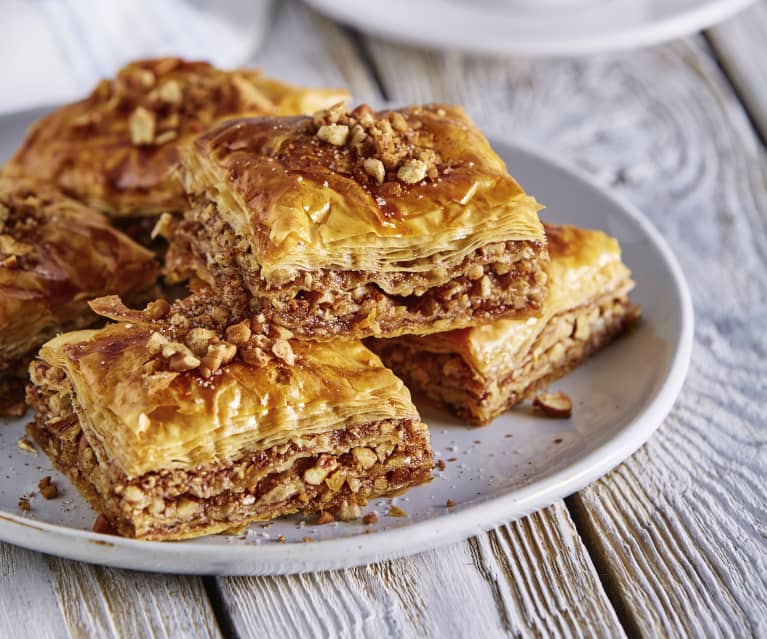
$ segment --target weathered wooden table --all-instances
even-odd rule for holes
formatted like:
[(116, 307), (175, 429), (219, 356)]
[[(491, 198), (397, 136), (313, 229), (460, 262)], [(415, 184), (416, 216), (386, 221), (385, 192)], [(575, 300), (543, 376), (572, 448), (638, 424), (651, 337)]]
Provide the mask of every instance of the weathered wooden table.
[(674, 247), (692, 288), (697, 320), (695, 350), (684, 392), (660, 430), (645, 447), (599, 482), (544, 511), (459, 544), (408, 558), (357, 569), (289, 577), (198, 578), (136, 573), (81, 564), (0, 544), (0, 637), (117, 636), (121, 637), (444, 636), (636, 636), (767, 637), (767, 156), (767, 0), (712, 31), (656, 48), (578, 60), (532, 61), (431, 52), (393, 44), (344, 30), (293, 1), (278, 4), (270, 37), (254, 62), (277, 76), (299, 83), (349, 86), (358, 100), (387, 98), (397, 102), (448, 101), (462, 103), (487, 131), (538, 145), (582, 167), (641, 207)]

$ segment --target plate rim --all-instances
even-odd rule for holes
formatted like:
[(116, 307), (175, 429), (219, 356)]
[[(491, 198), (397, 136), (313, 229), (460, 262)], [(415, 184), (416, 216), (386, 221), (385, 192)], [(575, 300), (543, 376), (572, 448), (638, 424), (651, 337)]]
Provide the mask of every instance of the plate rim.
[(642, 410), (621, 429), (595, 449), (549, 477), (456, 511), (392, 529), (304, 543), (225, 546), (139, 540), (117, 537), (26, 518), (0, 509), (0, 539), (29, 549), (86, 562), (128, 569), (180, 574), (248, 575), (292, 574), (357, 566), (410, 555), (460, 541), (509, 521), (513, 521), (578, 491), (607, 473), (641, 447), (659, 427), (672, 408), (683, 386), (691, 359), (694, 337), (694, 312), (691, 294), (681, 267), (668, 244), (649, 219), (627, 199), (600, 184), (596, 179), (561, 159), (544, 154), (527, 144), (490, 136), (491, 145), (501, 157), (520, 152), (571, 175), (606, 198), (642, 231), (659, 252), (669, 272), (680, 312), (679, 331), (664, 378)]
[[(378, 37), (415, 46), (490, 55), (504, 54), (537, 57), (562, 57), (574, 55), (587, 55), (652, 46), (700, 31), (731, 17), (744, 10), (757, 0), (708, 0), (704, 3), (657, 21), (602, 34), (571, 35), (567, 37), (540, 36), (529, 40), (482, 38), (473, 40), (465, 35), (467, 31), (456, 32), (457, 40), (447, 42), (431, 36), (430, 32), (421, 30), (417, 33), (397, 31), (394, 23), (383, 26), (375, 21), (365, 21), (363, 13), (343, 10), (344, 3), (338, 3), (334, 0), (304, 0), (315, 10), (333, 19)], [(443, 12), (450, 7), (450, 3), (441, 2), (434, 9)], [(395, 0), (406, 5), (409, 0)], [(433, 4), (438, 0), (427, 0)]]

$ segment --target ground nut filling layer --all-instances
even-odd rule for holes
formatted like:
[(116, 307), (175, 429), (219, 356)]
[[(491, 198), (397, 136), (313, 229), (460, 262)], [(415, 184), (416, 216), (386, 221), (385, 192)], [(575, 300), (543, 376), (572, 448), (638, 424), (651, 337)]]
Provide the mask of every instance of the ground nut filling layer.
[(494, 371), (492, 375), (480, 375), (471, 369), (460, 355), (453, 353), (435, 353), (414, 348), (411, 344), (393, 340), (372, 340), (368, 346), (378, 354), (386, 365), (404, 380), (414, 394), (420, 394), (447, 408), (472, 425), (483, 425), (521, 401), (530, 397), (538, 390), (574, 369), (590, 355), (636, 323), (639, 309), (628, 301), (628, 297), (608, 298), (557, 314), (548, 323), (520, 364), (509, 370)]
[(399, 491), (430, 479), (432, 463), (428, 432), (424, 423), (410, 419), (380, 421), (332, 431), (303, 439), (300, 444), (290, 440), (267, 449), (250, 452), (230, 463), (200, 467), (193, 472), (178, 470), (152, 472), (129, 479), (106, 460), (100, 460), (84, 434), (72, 404), (71, 386), (60, 372), (39, 361), (32, 366), (35, 385), (28, 388), (27, 400), (38, 412), (29, 427), (30, 433), (58, 468), (65, 473), (96, 510), (105, 515), (121, 535), (150, 540), (180, 539), (235, 529), (251, 521), (266, 520), (292, 513), (330, 513), (341, 520), (361, 517), (361, 507), (371, 498)]
[(289, 329), (299, 338), (320, 340), (374, 336), (391, 337), (408, 333), (422, 334), (443, 331), (502, 318), (522, 318), (538, 313), (546, 297), (545, 248), (541, 242), (511, 241), (487, 245), (475, 251), (458, 264), (447, 265), (436, 263), (427, 270), (394, 272), (344, 271), (324, 269), (300, 272), (292, 279), (277, 285), (267, 283), (253, 267), (249, 249), (217, 212), (215, 205), (208, 203), (191, 210), (185, 219), (174, 225), (166, 272), (172, 279), (181, 280), (194, 275), (216, 286), (224, 298), (230, 297), (232, 306), (241, 304), (243, 291), (249, 296), (251, 312), (261, 312), (268, 320)]

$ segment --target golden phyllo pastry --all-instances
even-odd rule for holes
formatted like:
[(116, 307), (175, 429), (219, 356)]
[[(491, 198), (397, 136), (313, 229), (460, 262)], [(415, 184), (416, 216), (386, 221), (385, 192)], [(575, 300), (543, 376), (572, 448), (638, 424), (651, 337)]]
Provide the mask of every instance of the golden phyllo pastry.
[(241, 114), (297, 115), (326, 107), (348, 97), (344, 90), (298, 88), (265, 77), (257, 70), (222, 71), (204, 62), (190, 62), (175, 58), (161, 58), (134, 62), (121, 69), (114, 80), (103, 80), (85, 100), (56, 109), (32, 127), (24, 143), (4, 169), (6, 175), (27, 175), (51, 181), (73, 196), (114, 216), (149, 216), (168, 211), (178, 211), (186, 208), (186, 197), (173, 169), (178, 159), (178, 146), (190, 136), (197, 135), (220, 118)]
[(0, 412), (23, 413), (23, 388), (30, 356), (45, 341), (60, 331), (80, 328), (93, 324), (98, 318), (88, 308), (87, 299), (116, 292), (129, 298), (138, 295), (154, 284), (159, 268), (150, 253), (110, 226), (102, 214), (63, 195), (53, 187), (23, 179), (0, 178)]
[(234, 529), (254, 520), (266, 520), (293, 512), (324, 513), (342, 519), (357, 518), (366, 500), (429, 480), (432, 462), (428, 430), (421, 421), (405, 386), (359, 341), (324, 343), (293, 340), (285, 330), (268, 326), (262, 316), (228, 325), (232, 313), (209, 296), (200, 293), (170, 306), (159, 299), (142, 312), (128, 311), (114, 297), (95, 301), (94, 308), (117, 321), (102, 329), (65, 333), (45, 344), (32, 364), (28, 400), (38, 411), (30, 432), (53, 461), (122, 535), (157, 540), (186, 538)]
[(629, 270), (622, 262), (618, 242), (604, 233), (567, 226), (546, 225), (551, 261), (549, 265), (549, 295), (540, 317), (523, 320), (502, 320), (482, 326), (421, 337), (407, 336), (390, 340), (372, 340), (370, 345), (395, 372), (404, 379), (411, 389), (448, 407), (472, 424), (484, 424), (547, 384), (578, 366), (588, 355), (606, 344), (636, 321), (640, 310), (630, 302), (628, 295), (633, 286)]
[(507, 317), (526, 317), (540, 310), (545, 296), (545, 235), (537, 214), (540, 207), (507, 173), (505, 165), (462, 109), (454, 106), (420, 106), (375, 113), (366, 104), (349, 113), (340, 106), (308, 117), (237, 119), (212, 129), (182, 151), (183, 178), (193, 206), (182, 222), (160, 224), (172, 244), (168, 258), (168, 275), (179, 280), (192, 275), (217, 286), (224, 294), (248, 291), (252, 309), (304, 339), (352, 338), (434, 332)]

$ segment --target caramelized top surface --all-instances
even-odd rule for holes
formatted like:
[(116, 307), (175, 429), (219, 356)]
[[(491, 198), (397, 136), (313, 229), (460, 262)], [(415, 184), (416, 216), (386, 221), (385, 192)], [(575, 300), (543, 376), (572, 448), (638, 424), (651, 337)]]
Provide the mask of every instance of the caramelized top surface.
[[(0, 178), (0, 356), (17, 357), (33, 349), (57, 329), (61, 329), (81, 315), (95, 318), (87, 307), (86, 299), (110, 293), (124, 294), (142, 291), (153, 284), (157, 276), (158, 266), (149, 252), (109, 225), (102, 214), (63, 195), (52, 187), (22, 179)], [(91, 322), (75, 322), (82, 326)]]
[(113, 323), (102, 329), (65, 333), (44, 344), (39, 358), (64, 371), (75, 389), (80, 419), (89, 441), (100, 456), (117, 465), (130, 478), (153, 470), (188, 469), (236, 459), (244, 453), (294, 441), (300, 444), (305, 437), (384, 419), (419, 418), (406, 387), (360, 342), (317, 343), (291, 340), (287, 364), (284, 349), (279, 356), (248, 363), (238, 356), (206, 377), (200, 368), (175, 372), (164, 365), (158, 368), (151, 341), (159, 326), (135, 321)]
[[(288, 276), (297, 269), (330, 268), (379, 271), (417, 271), (456, 263), (485, 243), (512, 240), (544, 241), (543, 228), (536, 215), (540, 207), (516, 182), (478, 129), (460, 107), (432, 105), (375, 113), (364, 105), (349, 114), (330, 111), (314, 117), (232, 119), (201, 136), (182, 152), (185, 186), (199, 205), (212, 199), (225, 220), (252, 246), (253, 260), (267, 280)], [(339, 140), (328, 141), (334, 133), (340, 133)], [(415, 171), (402, 172), (409, 162)], [(364, 121), (368, 128), (355, 133)]]
[(312, 112), (348, 98), (348, 94), (342, 90), (293, 87), (262, 76), (258, 70), (221, 71), (204, 62), (190, 62), (175, 58), (161, 58), (134, 62), (121, 69), (113, 80), (103, 80), (85, 100), (60, 108), (43, 118), (31, 128), (24, 143), (4, 169), (5, 175), (27, 175), (51, 181), (77, 198), (116, 216), (148, 215), (183, 210), (187, 205), (185, 194), (173, 170), (178, 158), (178, 145), (191, 136), (197, 135), (222, 117), (245, 114), (293, 115)]
[(440, 353), (457, 353), (479, 374), (492, 376), (511, 369), (527, 356), (535, 340), (554, 315), (586, 304), (604, 295), (625, 293), (633, 287), (628, 268), (622, 263), (620, 248), (617, 240), (600, 231), (583, 229), (572, 226), (545, 224), (551, 261), (548, 266), (549, 282), (549, 293), (541, 316), (522, 320), (501, 320), (480, 326), (421, 337), (402, 337), (416, 347), (425, 351)]

